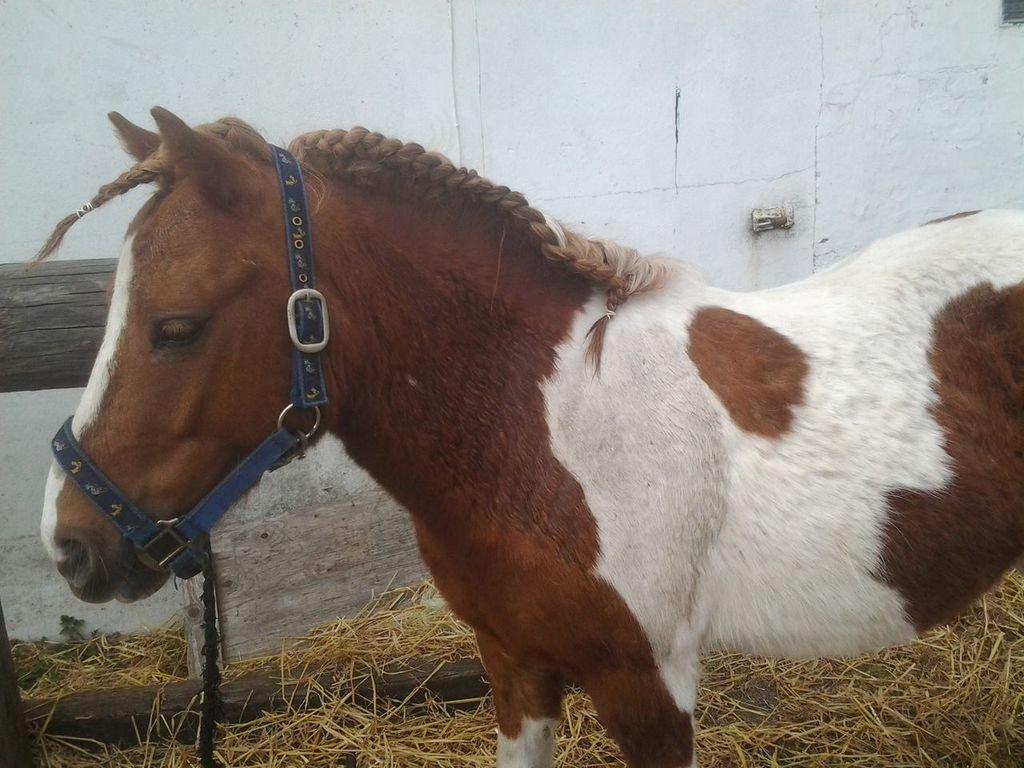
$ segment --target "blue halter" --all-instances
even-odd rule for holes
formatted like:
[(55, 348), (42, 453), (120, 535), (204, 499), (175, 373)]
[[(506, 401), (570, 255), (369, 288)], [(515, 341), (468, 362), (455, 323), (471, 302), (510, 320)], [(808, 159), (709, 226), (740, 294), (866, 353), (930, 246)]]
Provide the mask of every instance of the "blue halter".
[[(314, 287), (312, 246), (306, 200), (299, 163), (284, 149), (272, 147), (279, 182), (286, 229), (290, 281), (293, 292), (287, 303), (287, 322), (292, 344), (292, 382), (289, 402), (278, 418), (278, 428), (223, 479), (192, 510), (178, 518), (154, 521), (133, 504), (87, 457), (72, 432), (73, 417), (69, 417), (51, 441), (56, 462), (94, 506), (117, 526), (123, 537), (133, 545), (140, 560), (155, 570), (168, 570), (185, 580), (202, 571), (202, 544), (214, 526), (239, 497), (259, 481), (263, 474), (302, 456), (307, 441), (320, 425), (320, 407), (328, 403), (320, 354), (329, 339), (329, 320), (325, 298)], [(294, 409), (315, 410), (315, 423), (310, 433), (295, 432), (283, 426), (286, 415)]]

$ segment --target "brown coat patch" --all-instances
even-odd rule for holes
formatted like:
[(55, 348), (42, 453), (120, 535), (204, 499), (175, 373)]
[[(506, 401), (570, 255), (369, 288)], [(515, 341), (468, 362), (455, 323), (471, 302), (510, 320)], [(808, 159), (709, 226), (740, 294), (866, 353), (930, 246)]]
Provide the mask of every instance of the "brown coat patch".
[[(633, 766), (687, 766), (692, 752), (691, 714), (680, 712), (657, 672), (649, 640), (623, 600), (607, 582), (591, 575), (599, 554), (599, 532), (579, 482), (552, 454), (540, 382), (554, 371), (555, 347), (568, 336), (574, 315), (592, 293), (585, 281), (542, 259), (525, 237), (457, 202), (436, 201), (428, 208), (411, 199), (386, 201), (371, 191), (338, 185), (317, 215), (327, 224), (317, 227), (321, 278), (335, 312), (332, 338), (343, 339), (327, 366), (338, 405), (330, 426), (342, 437), (349, 453), (412, 513), (422, 556), (452, 609), (478, 632), (483, 660), (492, 678), (501, 730), (509, 738), (518, 734), (522, 717), (557, 717), (563, 680), (582, 684), (593, 697), (604, 723), (617, 738)], [(636, 718), (640, 698), (647, 718)]]
[(949, 302), (934, 318), (929, 362), (936, 379), (934, 387), (939, 400), (931, 412), (945, 434), (945, 448), (956, 476), (948, 488), (932, 492), (899, 489), (889, 493), (890, 514), (884, 533), (884, 580), (899, 591), (907, 601), (909, 617), (919, 630), (950, 621), (991, 586), (1024, 553), (1024, 284), (997, 291), (988, 283), (977, 286)]
[(722, 403), (737, 426), (751, 433), (774, 438), (786, 433), (792, 424), (792, 407), (803, 403), (803, 384), (809, 368), (804, 353), (786, 337), (749, 316), (719, 307), (704, 307), (696, 313), (689, 327), (688, 354), (695, 364), (701, 377)]

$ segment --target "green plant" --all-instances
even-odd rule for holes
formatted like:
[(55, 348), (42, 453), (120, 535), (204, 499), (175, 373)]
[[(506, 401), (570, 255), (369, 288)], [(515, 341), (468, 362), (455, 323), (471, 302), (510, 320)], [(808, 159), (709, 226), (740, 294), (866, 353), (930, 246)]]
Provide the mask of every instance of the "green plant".
[(60, 617), (60, 629), (59, 633), (66, 642), (82, 642), (86, 640), (83, 630), (86, 621), (70, 615), (62, 614)]

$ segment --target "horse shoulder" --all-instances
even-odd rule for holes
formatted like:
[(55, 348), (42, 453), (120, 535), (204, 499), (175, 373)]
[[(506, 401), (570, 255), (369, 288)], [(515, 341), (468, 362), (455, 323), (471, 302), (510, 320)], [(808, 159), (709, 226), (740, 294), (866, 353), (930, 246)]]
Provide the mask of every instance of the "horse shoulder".
[(678, 631), (695, 617), (694, 604), (698, 576), (723, 512), (726, 468), (720, 440), (720, 419), (686, 351), (688, 318), (705, 290), (682, 269), (661, 291), (631, 299), (609, 323), (600, 371), (597, 375), (585, 358), (586, 332), (604, 308), (599, 295), (578, 316), (569, 338), (559, 347), (557, 372), (542, 384), (552, 447), (555, 456), (580, 483), (599, 530), (599, 555), (594, 573), (615, 588), (645, 631), (657, 659), (671, 656)]

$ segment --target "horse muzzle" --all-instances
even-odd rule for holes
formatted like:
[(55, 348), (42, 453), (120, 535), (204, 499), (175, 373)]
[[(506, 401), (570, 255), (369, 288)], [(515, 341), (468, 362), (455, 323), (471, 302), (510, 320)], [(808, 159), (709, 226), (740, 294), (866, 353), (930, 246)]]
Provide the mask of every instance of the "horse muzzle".
[(148, 568), (137, 558), (133, 547), (124, 539), (117, 539), (113, 546), (105, 541), (90, 541), (81, 537), (67, 537), (58, 542), (62, 556), (57, 565), (57, 570), (66, 580), (72, 592), (77, 598), (90, 603), (103, 603), (115, 598), (122, 602), (133, 602), (147, 597), (155, 592), (167, 581), (168, 573)]

